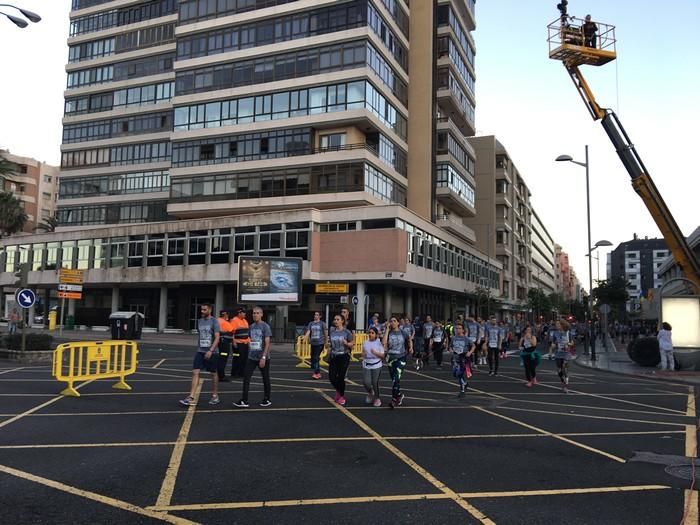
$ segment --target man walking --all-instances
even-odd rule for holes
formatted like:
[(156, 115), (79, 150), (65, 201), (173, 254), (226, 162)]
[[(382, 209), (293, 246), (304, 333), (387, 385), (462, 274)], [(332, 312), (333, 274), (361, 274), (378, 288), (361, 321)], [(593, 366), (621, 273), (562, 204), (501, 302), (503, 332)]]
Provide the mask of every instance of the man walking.
[(189, 396), (179, 401), (181, 405), (188, 406), (196, 404), (195, 396), (200, 376), (200, 371), (204, 369), (212, 374), (212, 379), (213, 385), (212, 392), (212, 396), (209, 402), (210, 405), (216, 405), (220, 402), (218, 394), (217, 354), (220, 337), (220, 330), (218, 320), (211, 315), (211, 306), (207, 304), (203, 304), (200, 308), (200, 319), (198, 319), (198, 346), (193, 363), (191, 389)]
[(237, 407), (242, 408), (249, 408), (248, 397), (251, 378), (256, 368), (260, 369), (263, 380), (264, 390), (264, 397), (260, 404), (261, 407), (268, 407), (272, 404), (270, 400), (271, 394), (270, 371), (270, 346), (272, 333), (270, 327), (266, 322), (262, 320), (263, 312), (261, 307), (257, 306), (253, 309), (253, 322), (249, 327), (250, 341), (248, 344), (248, 357), (245, 364), (242, 397), (240, 401), (232, 403)]
[(249, 325), (246, 316), (245, 308), (237, 308), (235, 317), (230, 322), (231, 328), (233, 333), (232, 348), (232, 360), (231, 377), (244, 377), (245, 366), (248, 359), (248, 345), (250, 340), (249, 335)]

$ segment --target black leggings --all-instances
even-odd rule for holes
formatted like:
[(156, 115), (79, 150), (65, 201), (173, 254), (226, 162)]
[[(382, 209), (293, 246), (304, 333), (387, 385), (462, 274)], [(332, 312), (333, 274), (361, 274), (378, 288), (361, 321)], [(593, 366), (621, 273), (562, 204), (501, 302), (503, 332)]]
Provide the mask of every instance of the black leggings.
[[(247, 359), (245, 363), (242, 400), (247, 402), (251, 378), (255, 370), (259, 368), (259, 361), (255, 360)], [(270, 399), (271, 392), (270, 371), (270, 361), (269, 357), (265, 362), (264, 368), (260, 369), (263, 380), (264, 388), (264, 399)]]
[(332, 385), (341, 396), (344, 396), (345, 392), (345, 378), (350, 362), (350, 355), (346, 353), (346, 354), (331, 356), (329, 364), (329, 378)]
[(432, 350), (435, 361), (437, 366), (441, 366), (442, 364), (444, 347), (442, 342), (433, 342)]
[(499, 355), (499, 348), (495, 347), (488, 347), (488, 360), (489, 370), (496, 373), (498, 372), (500, 356)]
[(529, 382), (536, 377), (536, 362), (531, 353), (525, 353), (522, 358), (523, 360), (523, 364), (525, 369), (525, 373), (527, 381)]
[(217, 362), (217, 371), (219, 380), (223, 380), (225, 378), (225, 374), (229, 356), (231, 349), (231, 340), (222, 338), (221, 337), (218, 348), (219, 352), (219, 356)]
[(315, 373), (320, 373), (320, 356), (323, 350), (324, 346), (323, 344), (310, 344), (311, 352), (310, 364), (311, 368)]
[(565, 383), (565, 380), (568, 376), (568, 365), (566, 359), (556, 358), (555, 361), (557, 369), (558, 374), (562, 383)]

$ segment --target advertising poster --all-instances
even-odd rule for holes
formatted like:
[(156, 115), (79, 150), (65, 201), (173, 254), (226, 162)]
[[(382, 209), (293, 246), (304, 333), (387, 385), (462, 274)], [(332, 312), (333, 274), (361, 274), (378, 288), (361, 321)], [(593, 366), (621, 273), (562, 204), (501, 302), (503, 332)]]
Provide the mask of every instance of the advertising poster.
[(238, 302), (244, 304), (258, 303), (263, 304), (301, 304), (302, 268), (302, 258), (252, 257), (245, 257), (241, 256), (238, 262), (239, 273), (238, 278)]

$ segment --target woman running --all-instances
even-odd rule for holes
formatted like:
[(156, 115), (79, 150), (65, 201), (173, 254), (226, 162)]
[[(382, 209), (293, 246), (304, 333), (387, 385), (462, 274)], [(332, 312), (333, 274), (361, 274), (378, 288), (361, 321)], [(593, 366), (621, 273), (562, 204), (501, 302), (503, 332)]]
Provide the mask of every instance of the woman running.
[(329, 379), (336, 391), (335, 400), (339, 405), (346, 406), (346, 400), (344, 396), (345, 390), (345, 378), (350, 360), (350, 353), (353, 347), (353, 336), (351, 332), (345, 328), (343, 317), (336, 315), (333, 322), (334, 326), (329, 331), (330, 350), (329, 373)]
[(471, 377), (471, 357), (475, 350), (475, 346), (471, 342), (469, 338), (465, 336), (464, 326), (460, 324), (455, 325), (456, 333), (449, 341), (449, 350), (452, 354), (453, 376), (458, 380), (460, 389), (458, 396), (461, 398), (465, 396), (465, 392), (467, 385), (467, 379)]
[(363, 373), (363, 383), (368, 395), (365, 400), (366, 404), (371, 404), (376, 407), (380, 407), (381, 405), (379, 386), (379, 380), (381, 373), (385, 352), (382, 343), (378, 338), (378, 330), (374, 327), (368, 328), (368, 339), (363, 344), (363, 359), (362, 363)]
[(531, 387), (537, 383), (536, 372), (536, 368), (539, 363), (540, 355), (537, 349), (537, 340), (532, 332), (532, 328), (529, 324), (525, 329), (524, 333), (519, 343), (519, 347), (521, 352), (521, 356), (525, 370), (526, 380), (526, 386)]
[(572, 357), (569, 349), (571, 342), (569, 332), (569, 325), (567, 321), (563, 320), (556, 321), (556, 328), (552, 335), (552, 344), (555, 348), (554, 357), (558, 374), (562, 383), (562, 389), (566, 394), (568, 391), (569, 378), (568, 375), (568, 361)]
[(410, 338), (400, 329), (397, 318), (392, 316), (389, 322), (389, 327), (385, 330), (383, 338), (383, 344), (387, 354), (387, 362), (392, 382), (392, 394), (391, 409), (401, 405), (404, 397), (403, 393), (401, 393), (400, 382), (402, 373), (407, 361), (407, 357), (413, 353), (412, 343)]
[(436, 364), (437, 369), (442, 369), (442, 365), (443, 353), (447, 337), (445, 329), (440, 321), (436, 321), (433, 330), (430, 343), (430, 352), (433, 356)]

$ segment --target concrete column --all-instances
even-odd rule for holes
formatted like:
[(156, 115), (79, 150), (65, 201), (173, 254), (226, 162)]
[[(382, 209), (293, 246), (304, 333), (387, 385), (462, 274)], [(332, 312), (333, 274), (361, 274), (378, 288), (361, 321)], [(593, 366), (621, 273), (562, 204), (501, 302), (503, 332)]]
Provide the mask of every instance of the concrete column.
[(367, 324), (367, 315), (368, 297), (366, 294), (366, 283), (358, 280), (356, 288), (356, 294), (358, 298), (358, 304), (356, 308), (355, 320), (356, 328), (359, 329), (365, 329)]
[(120, 298), (120, 290), (118, 286), (113, 286), (112, 289), (111, 308), (111, 312), (115, 312), (119, 310)]
[(68, 308), (67, 315), (70, 316), (75, 316), (75, 300), (73, 300), (69, 299), (68, 301), (67, 299), (68, 304)]
[(27, 322), (27, 326), (30, 327), (34, 324), (35, 310), (35, 306), (33, 306), (28, 309)]
[(405, 289), (405, 306), (406, 310), (405, 314), (412, 320), (415, 315), (413, 311), (413, 288), (409, 287)]
[(214, 310), (212, 313), (213, 316), (218, 318), (219, 311), (224, 308), (224, 284), (216, 284), (215, 297), (215, 301)]
[(273, 333), (273, 342), (276, 338), (277, 340), (282, 339), (285, 333), (286, 325), (289, 313), (289, 307), (285, 305), (286, 306), (275, 306), (275, 315), (274, 322), (272, 327)]
[(388, 283), (384, 288), (384, 318), (388, 320), (392, 313), (392, 286)]
[(158, 323), (158, 331), (161, 332), (167, 327), (167, 312), (168, 292), (167, 285), (162, 284), (160, 288), (159, 310)]

